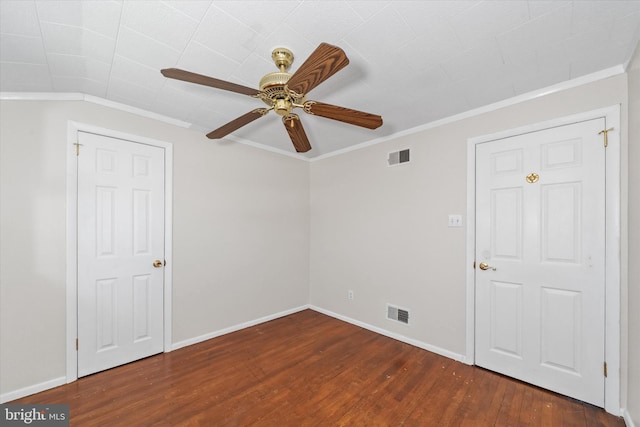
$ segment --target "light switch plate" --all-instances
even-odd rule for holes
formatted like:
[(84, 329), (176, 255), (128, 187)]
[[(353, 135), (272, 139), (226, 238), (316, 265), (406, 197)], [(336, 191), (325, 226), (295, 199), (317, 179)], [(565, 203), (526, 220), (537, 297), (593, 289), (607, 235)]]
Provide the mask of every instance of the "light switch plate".
[(448, 217), (448, 227), (461, 227), (463, 226), (462, 221), (462, 215), (454, 214), (450, 214)]

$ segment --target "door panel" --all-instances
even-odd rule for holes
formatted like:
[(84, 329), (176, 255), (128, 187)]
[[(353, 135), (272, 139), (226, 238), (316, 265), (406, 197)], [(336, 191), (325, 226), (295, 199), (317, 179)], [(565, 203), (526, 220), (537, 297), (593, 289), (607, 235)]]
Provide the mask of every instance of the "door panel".
[(484, 262), (496, 269), (476, 270), (476, 361), (478, 365), (599, 406), (604, 406), (604, 377), (605, 203), (605, 153), (600, 132), (604, 127), (604, 119), (597, 119), (488, 142), (476, 145), (476, 263)]
[(154, 259), (164, 260), (164, 149), (98, 135), (79, 132), (80, 151), (78, 163), (78, 375), (83, 376), (161, 352), (163, 348), (163, 309), (164, 281), (163, 268), (153, 268)]
[(498, 258), (516, 260), (520, 259), (522, 255), (522, 242), (523, 238), (522, 234), (522, 192), (520, 188), (503, 188), (491, 190), (491, 216), (493, 223), (491, 228), (492, 232), (491, 240), (492, 244), (492, 251), (494, 258)]
[(580, 183), (561, 183), (541, 186), (542, 193), (541, 202), (542, 228), (541, 236), (542, 242), (542, 262), (559, 262), (577, 264), (581, 263), (581, 225), (582, 187)]
[(97, 351), (99, 352), (111, 349), (117, 347), (117, 337), (116, 333), (117, 329), (117, 309), (116, 286), (117, 279), (114, 278), (110, 279), (96, 280), (96, 294), (95, 298), (96, 304), (96, 321)]
[(151, 250), (150, 231), (151, 224), (150, 211), (150, 191), (145, 190), (133, 189), (133, 241), (132, 243), (134, 255), (149, 255)]
[(522, 308), (523, 304), (522, 297), (523, 293), (521, 284), (514, 283), (496, 282), (494, 281), (490, 283), (491, 289), (491, 350), (509, 356), (522, 358), (522, 343), (523, 339), (522, 320)]
[(580, 362), (580, 353), (582, 338), (581, 322), (582, 314), (582, 304), (580, 292), (562, 290), (558, 289), (542, 288), (541, 321), (541, 364), (578, 375), (581, 371)]
[(151, 275), (139, 275), (133, 277), (133, 292), (134, 332), (134, 342), (151, 339), (149, 324), (150, 309), (149, 305), (151, 301), (150, 289), (151, 281)]

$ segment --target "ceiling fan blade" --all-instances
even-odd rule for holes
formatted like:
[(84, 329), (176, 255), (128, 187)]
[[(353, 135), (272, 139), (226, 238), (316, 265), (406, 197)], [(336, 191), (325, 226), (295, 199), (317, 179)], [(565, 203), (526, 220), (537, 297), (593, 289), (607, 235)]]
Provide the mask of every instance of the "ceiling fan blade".
[(311, 146), (298, 115), (294, 114), (289, 114), (282, 119), (286, 129), (295, 148), (297, 152), (302, 153), (309, 151), (311, 148)]
[(304, 111), (310, 114), (319, 116), (370, 129), (375, 129), (381, 126), (383, 121), (381, 116), (368, 113), (347, 108), (314, 101), (307, 101), (304, 105)]
[(289, 90), (301, 95), (304, 95), (350, 63), (345, 53), (341, 48), (325, 43), (321, 43), (315, 50), (290, 78), (286, 85)]
[(175, 68), (169, 68), (167, 69), (162, 69), (161, 72), (165, 77), (203, 85), (215, 88), (252, 96), (262, 93), (259, 90), (226, 81), (203, 75)]
[(263, 116), (267, 114), (269, 110), (265, 108), (256, 109), (237, 118), (215, 130), (212, 131), (206, 135), (210, 139), (218, 139), (223, 137), (242, 127)]

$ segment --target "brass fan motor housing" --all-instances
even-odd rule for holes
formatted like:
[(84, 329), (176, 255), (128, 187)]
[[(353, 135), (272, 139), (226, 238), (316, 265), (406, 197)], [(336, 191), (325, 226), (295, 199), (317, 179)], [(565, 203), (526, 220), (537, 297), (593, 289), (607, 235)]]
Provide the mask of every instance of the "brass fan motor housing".
[(272, 59), (280, 71), (267, 74), (260, 79), (259, 88), (262, 93), (258, 96), (278, 114), (282, 116), (289, 114), (294, 107), (304, 104), (306, 100), (305, 96), (299, 97), (292, 96), (290, 92), (284, 89), (292, 74), (285, 71), (291, 66), (294, 58), (292, 52), (285, 48), (276, 48), (272, 53)]
[(284, 87), (290, 78), (292, 74), (285, 72), (274, 72), (265, 75), (261, 79), (259, 85), (259, 90), (263, 91), (267, 90), (273, 87)]

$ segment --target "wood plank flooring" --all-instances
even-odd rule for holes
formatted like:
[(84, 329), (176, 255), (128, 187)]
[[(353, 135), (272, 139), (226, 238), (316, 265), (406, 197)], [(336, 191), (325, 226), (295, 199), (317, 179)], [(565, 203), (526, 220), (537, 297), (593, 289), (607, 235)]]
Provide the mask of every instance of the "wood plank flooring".
[(624, 427), (624, 422), (596, 407), (428, 352), (310, 310), (306, 310), (292, 315), (165, 354), (159, 355), (83, 378), (73, 383), (17, 400), (11, 403), (70, 404), (72, 426), (349, 426), (553, 426)]

